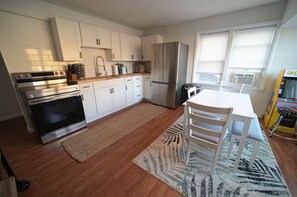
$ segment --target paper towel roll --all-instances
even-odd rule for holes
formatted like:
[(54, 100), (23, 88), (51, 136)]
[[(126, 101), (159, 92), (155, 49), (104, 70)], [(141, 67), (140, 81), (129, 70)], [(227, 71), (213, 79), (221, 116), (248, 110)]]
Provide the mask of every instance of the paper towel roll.
[(112, 68), (113, 75), (119, 75), (118, 65), (113, 65)]

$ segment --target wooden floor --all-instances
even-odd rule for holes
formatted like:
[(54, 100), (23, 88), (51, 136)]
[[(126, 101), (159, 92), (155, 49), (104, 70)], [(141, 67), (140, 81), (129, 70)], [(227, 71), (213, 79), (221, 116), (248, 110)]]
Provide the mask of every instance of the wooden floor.
[[(117, 196), (181, 196), (180, 194), (132, 163), (132, 159), (135, 157), (150, 144), (174, 122), (183, 114), (183, 107), (173, 110), (168, 110), (136, 130), (116, 143), (108, 147), (83, 163), (79, 163), (70, 157), (59, 144), (61, 140), (57, 140), (48, 144), (42, 145), (38, 137), (33, 134), (29, 134), (26, 130), (26, 125), (23, 118), (18, 118), (0, 122), (0, 146), (18, 179), (27, 179), (31, 181), (31, 186), (27, 191), (21, 192), (19, 196), (28, 196), (32, 197), (37, 196)], [(297, 159), (296, 155), (297, 145), (274, 137), (269, 139), (276, 158), (282, 171), (291, 192), (292, 196), (297, 196)], [(87, 127), (91, 127), (123, 112), (129, 108), (92, 123)], [(141, 103), (131, 107), (136, 107), (144, 103)]]

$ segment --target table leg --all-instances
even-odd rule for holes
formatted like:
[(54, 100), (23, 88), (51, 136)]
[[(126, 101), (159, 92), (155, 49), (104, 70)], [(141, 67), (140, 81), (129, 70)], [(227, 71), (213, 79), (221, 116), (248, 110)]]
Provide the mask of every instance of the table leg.
[(243, 151), (244, 146), (246, 142), (247, 136), (251, 121), (251, 119), (247, 119), (243, 121), (244, 123), (244, 125), (241, 137), (240, 136), (240, 141), (236, 157), (233, 170), (237, 170), (239, 163), (241, 155)]
[(185, 138), (186, 134), (186, 128), (188, 119), (187, 116), (187, 107), (188, 106), (184, 105), (184, 111), (183, 120), (183, 124), (182, 139), (182, 151), (185, 152), (186, 148), (185, 150), (186, 142), (186, 136)]

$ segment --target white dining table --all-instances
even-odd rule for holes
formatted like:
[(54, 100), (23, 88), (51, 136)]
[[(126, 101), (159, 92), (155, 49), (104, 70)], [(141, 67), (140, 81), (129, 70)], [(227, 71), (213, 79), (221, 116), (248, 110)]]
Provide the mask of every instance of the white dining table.
[[(241, 121), (244, 123), (243, 131), (241, 136), (239, 145), (236, 157), (234, 167), (235, 171), (238, 167), (240, 159), (246, 140), (251, 121), (254, 117), (254, 113), (250, 97), (248, 94), (221, 91), (219, 90), (213, 90), (205, 89), (201, 91), (201, 92), (189, 99), (189, 101), (199, 104), (204, 105), (216, 107), (232, 107), (233, 111), (231, 117), (232, 120), (236, 120)], [(185, 137), (187, 118), (186, 102), (184, 105), (184, 118), (183, 123), (184, 121), (183, 134), (183, 148), (185, 144)]]

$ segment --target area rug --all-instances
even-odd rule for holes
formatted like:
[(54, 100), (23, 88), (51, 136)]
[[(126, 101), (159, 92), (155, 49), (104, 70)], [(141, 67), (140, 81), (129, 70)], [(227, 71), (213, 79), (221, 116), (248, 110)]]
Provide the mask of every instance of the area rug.
[(148, 147), (135, 158), (133, 162), (148, 172), (185, 196), (250, 196), (291, 196), (278, 166), (266, 137), (264, 142), (260, 146), (256, 161), (252, 170), (248, 169), (249, 160), (251, 155), (252, 144), (246, 143), (240, 162), (238, 170), (233, 172), (233, 167), (237, 149), (239, 142), (235, 142), (234, 146), (234, 150), (229, 160), (225, 160), (231, 136), (229, 131), (225, 138), (221, 156), (214, 174), (211, 177), (210, 173), (212, 161), (214, 154), (214, 150), (197, 145), (191, 146), (189, 162), (187, 166), (184, 164), (185, 155), (181, 148), (182, 117), (168, 129)]
[(75, 159), (80, 162), (83, 162), (103, 149), (119, 140), (144, 124), (148, 122), (162, 113), (168, 109), (147, 103), (146, 104), (140, 105), (124, 112), (114, 117), (100, 123), (96, 126), (91, 128), (87, 128), (86, 130), (63, 141), (61, 143), (66, 151)]

